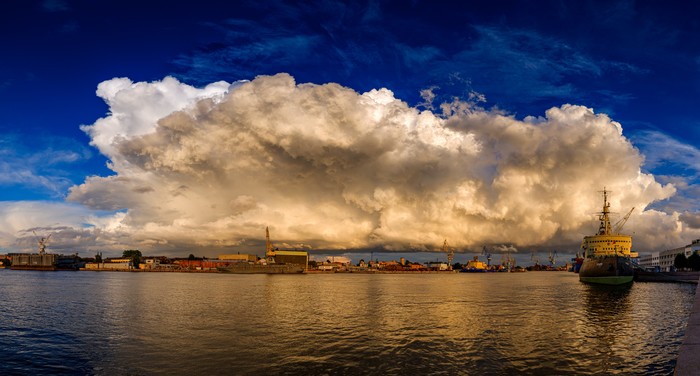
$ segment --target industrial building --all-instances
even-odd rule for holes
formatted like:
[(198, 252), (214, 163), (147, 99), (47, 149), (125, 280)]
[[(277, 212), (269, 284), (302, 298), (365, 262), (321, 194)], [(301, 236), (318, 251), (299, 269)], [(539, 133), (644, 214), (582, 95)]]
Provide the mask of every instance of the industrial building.
[(243, 254), (237, 253), (239, 254), (223, 254), (218, 257), (221, 260), (234, 261), (238, 261), (253, 262), (257, 261), (257, 256), (252, 254)]
[(129, 258), (125, 258), (123, 259), (110, 259), (103, 262), (97, 263), (97, 262), (85, 264), (85, 270), (133, 270), (133, 261)]
[(293, 264), (302, 266), (307, 269), (308, 265), (308, 252), (304, 251), (290, 250), (274, 250), (272, 256), (274, 259), (275, 263), (282, 264)]
[(699, 251), (700, 251), (700, 239), (695, 239), (691, 244), (681, 247), (643, 255), (638, 258), (638, 263), (641, 268), (648, 270), (655, 270), (665, 272), (670, 272), (673, 266), (676, 256), (680, 254), (684, 254), (686, 258)]
[(11, 269), (22, 270), (55, 270), (58, 258), (58, 254), (42, 253), (12, 253), (8, 255), (12, 261)]

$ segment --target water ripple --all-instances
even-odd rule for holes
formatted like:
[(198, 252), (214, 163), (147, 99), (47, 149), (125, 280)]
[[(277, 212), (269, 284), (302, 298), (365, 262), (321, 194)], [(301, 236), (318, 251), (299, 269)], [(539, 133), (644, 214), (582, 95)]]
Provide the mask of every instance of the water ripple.
[(399, 374), (472, 375), (526, 375), (671, 374), (692, 302), (694, 286), (640, 283), (621, 288), (582, 285), (572, 273), (539, 272), (508, 274), (353, 275), (349, 274), (283, 276), (158, 273), (42, 273), (18, 271), (0, 271), (6, 299), (0, 307), (0, 348), (6, 349), (0, 368), (0, 374), (131, 375), (169, 374), (246, 375), (374, 375)]

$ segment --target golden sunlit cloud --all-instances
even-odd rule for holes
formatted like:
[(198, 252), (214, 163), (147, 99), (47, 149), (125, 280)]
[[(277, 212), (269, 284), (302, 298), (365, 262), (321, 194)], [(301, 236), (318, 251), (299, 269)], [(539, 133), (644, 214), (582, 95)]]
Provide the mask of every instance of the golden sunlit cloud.
[(678, 216), (645, 209), (651, 203), (674, 195), (674, 186), (661, 184), (640, 169), (645, 159), (623, 134), (621, 124), (589, 108), (567, 104), (547, 110), (544, 117), (527, 117), (520, 120), (496, 110), (485, 110), (472, 103), (457, 101), (440, 105), (441, 113), (419, 110), (396, 98), (387, 88), (361, 93), (337, 84), (299, 84), (287, 73), (231, 84), (219, 82), (198, 90), (169, 77), (152, 83), (134, 83), (124, 78), (102, 82), (97, 91), (110, 107), (109, 115), (82, 129), (91, 136), (92, 144), (110, 159), (114, 176), (93, 176), (71, 189), (68, 200), (98, 210), (123, 210), (106, 227), (96, 224), (105, 240), (113, 233), (144, 249), (174, 250), (230, 246), (261, 238), (267, 225), (281, 245), (329, 250), (380, 248), (391, 250), (430, 250), (438, 248), (446, 237), (457, 249), (478, 248), (484, 244), (511, 244), (517, 247), (578, 245), (582, 236), (596, 230), (593, 213), (601, 209), (598, 191), (606, 187), (613, 192), (610, 200), (614, 211), (636, 210), (625, 227), (635, 232), (635, 242), (651, 249), (679, 244), (696, 234), (680, 225)]

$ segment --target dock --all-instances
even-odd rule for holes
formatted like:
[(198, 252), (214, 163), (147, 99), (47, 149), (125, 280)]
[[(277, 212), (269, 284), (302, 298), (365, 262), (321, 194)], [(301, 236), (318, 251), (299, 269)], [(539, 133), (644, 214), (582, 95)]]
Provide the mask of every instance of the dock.
[(679, 354), (677, 360), (674, 375), (679, 376), (685, 376), (698, 375), (698, 370), (700, 370), (700, 292), (696, 287), (694, 302), (689, 317), (682, 344), (679, 350)]
[(684, 283), (688, 283), (697, 284), (700, 278), (700, 272), (654, 272), (638, 270), (635, 270), (634, 280), (640, 282), (661, 282)]

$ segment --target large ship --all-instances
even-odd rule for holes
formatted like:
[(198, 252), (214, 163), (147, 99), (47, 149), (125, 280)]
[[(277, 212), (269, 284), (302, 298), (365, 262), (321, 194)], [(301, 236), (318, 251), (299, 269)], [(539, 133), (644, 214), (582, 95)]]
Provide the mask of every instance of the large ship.
[(579, 273), (579, 279), (583, 282), (599, 284), (616, 285), (631, 283), (634, 276), (634, 271), (631, 259), (637, 256), (636, 252), (631, 252), (632, 244), (632, 236), (620, 234), (620, 230), (631, 214), (633, 209), (621, 220), (612, 227), (610, 220), (610, 205), (607, 199), (608, 190), (603, 189), (604, 202), (603, 209), (599, 214), (600, 227), (597, 234), (584, 237), (581, 247), (584, 253), (584, 257)]
[(478, 256), (474, 256), (472, 260), (469, 260), (465, 266), (459, 271), (462, 272), (485, 272), (489, 269), (487, 264), (483, 262), (478, 260)]
[(244, 261), (231, 263), (224, 266), (218, 266), (217, 270), (221, 272), (240, 274), (292, 274), (305, 273), (308, 265), (308, 252), (304, 251), (282, 251), (274, 247), (270, 241), (269, 228), (266, 228), (266, 257), (255, 262)]
[(223, 266), (218, 266), (217, 270), (221, 272), (239, 274), (289, 274), (304, 273), (305, 269), (301, 266), (289, 264), (270, 264), (257, 262), (253, 263), (245, 262), (238, 262)]

